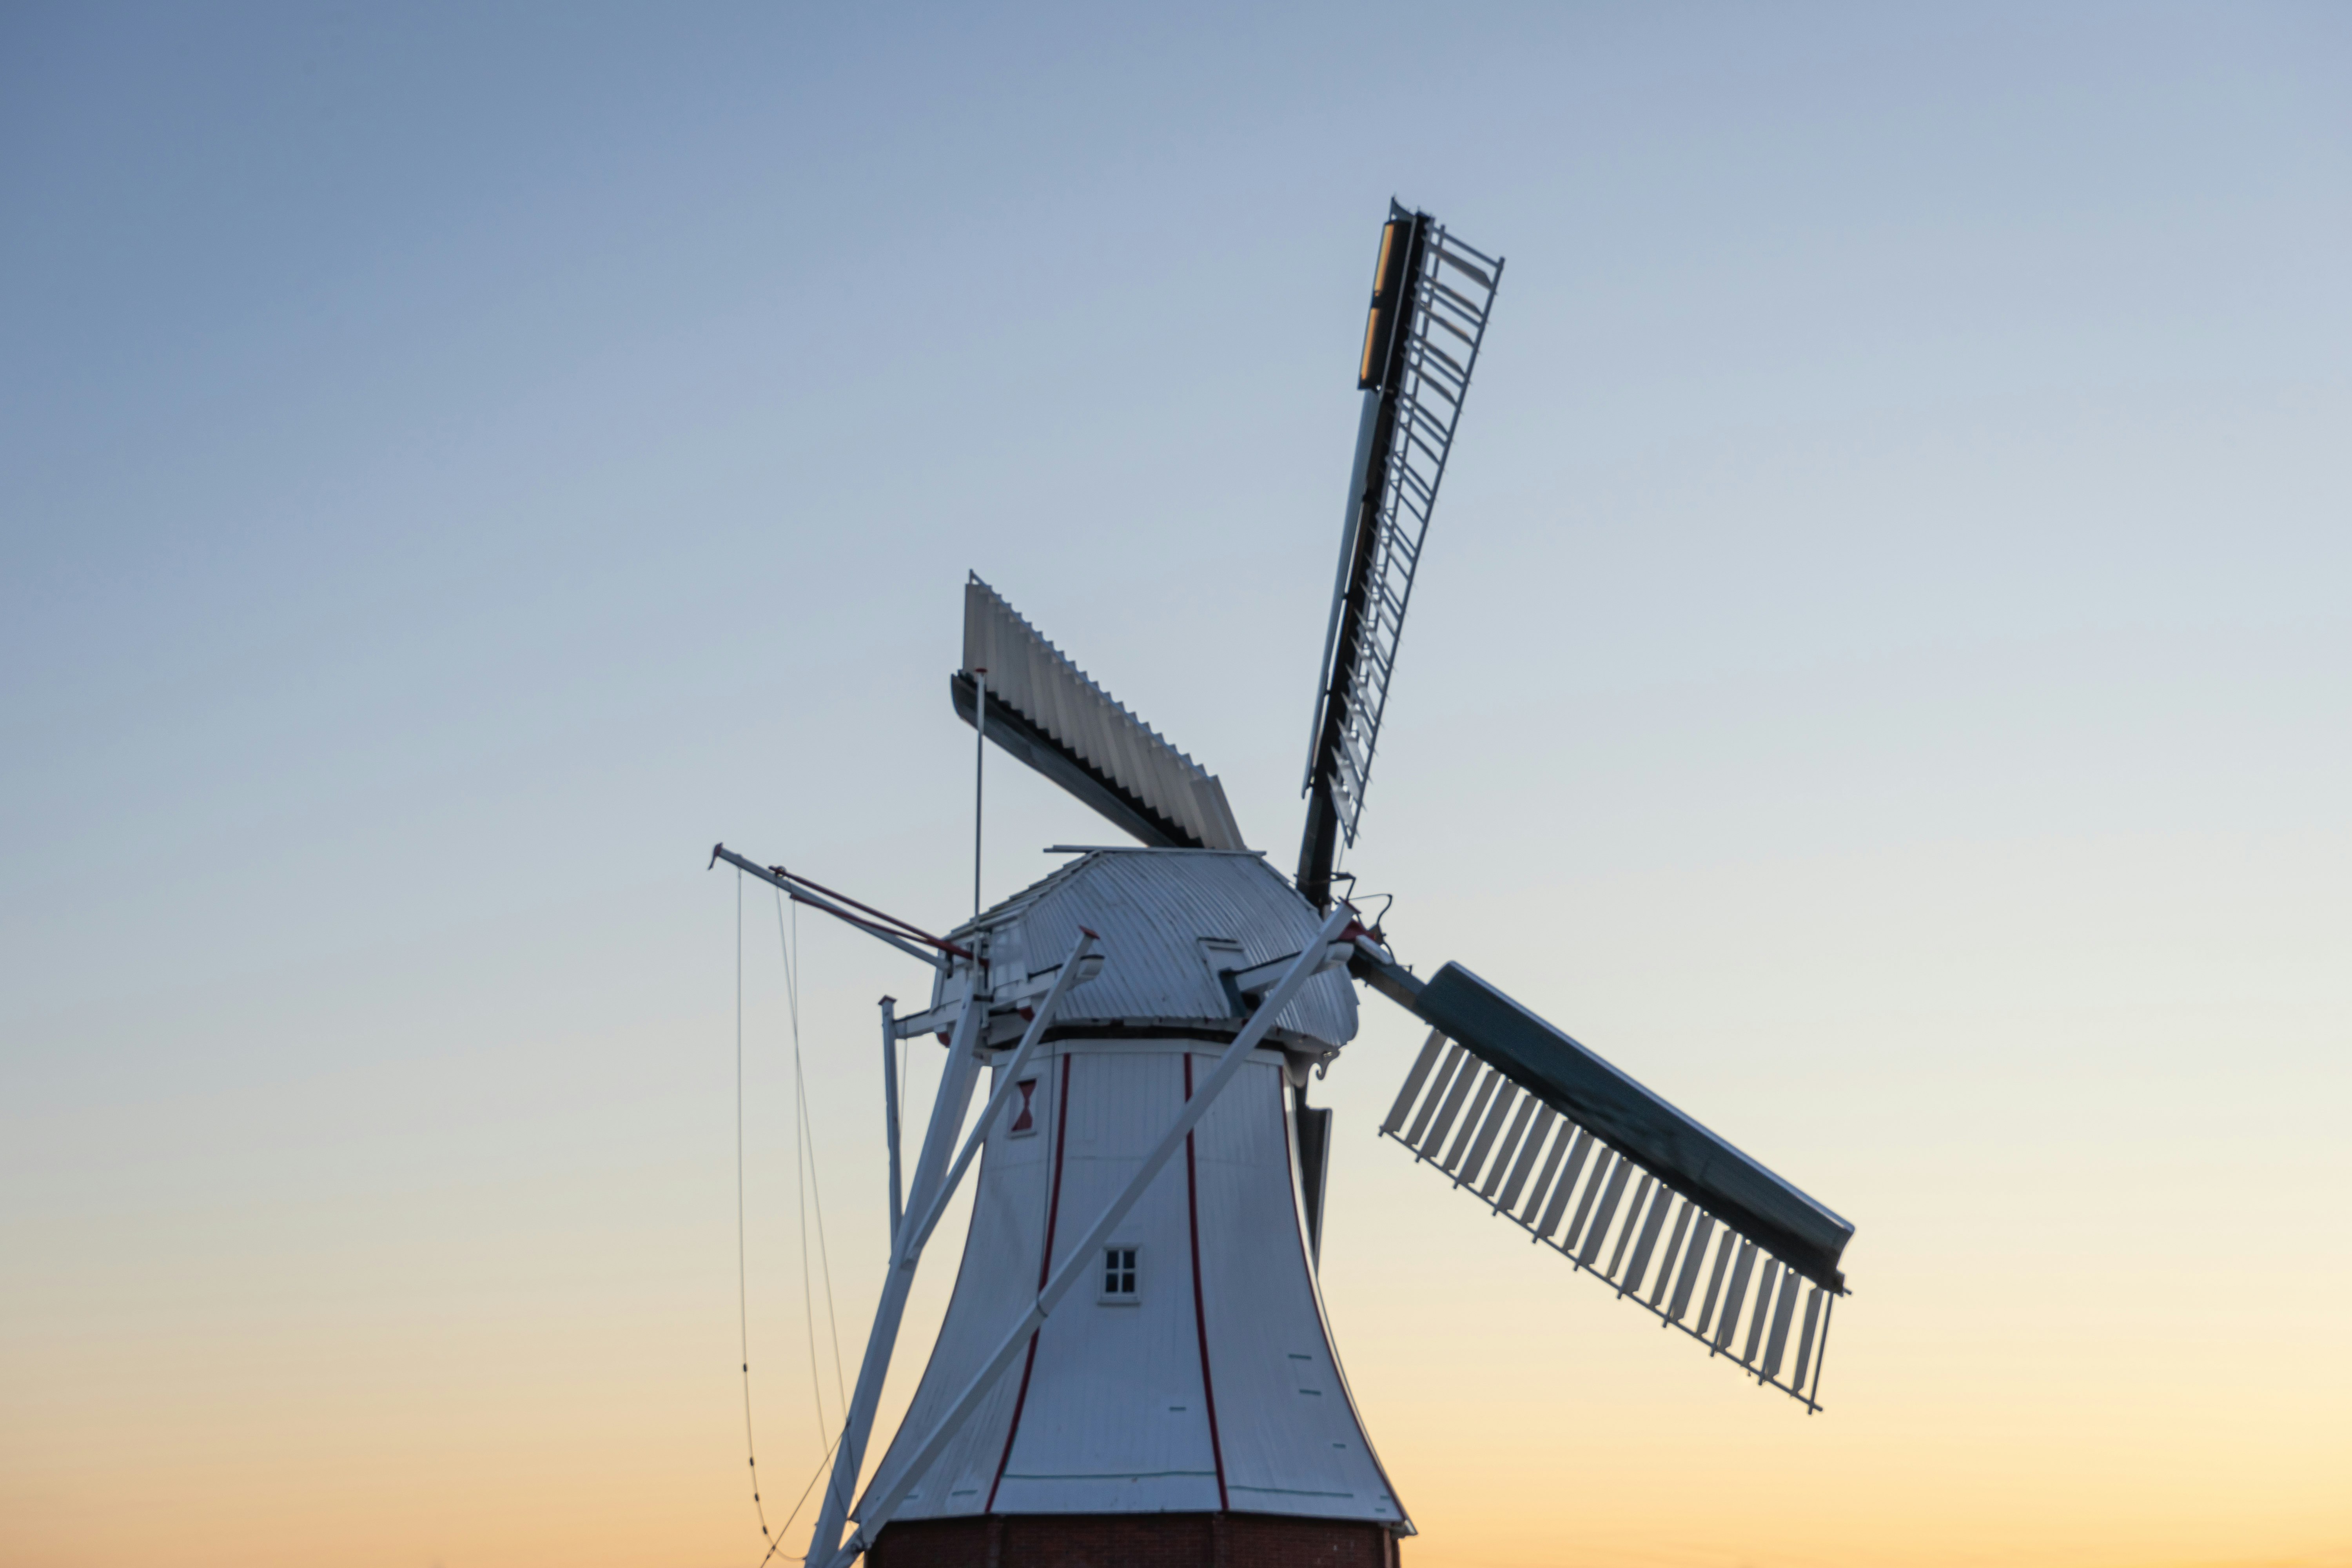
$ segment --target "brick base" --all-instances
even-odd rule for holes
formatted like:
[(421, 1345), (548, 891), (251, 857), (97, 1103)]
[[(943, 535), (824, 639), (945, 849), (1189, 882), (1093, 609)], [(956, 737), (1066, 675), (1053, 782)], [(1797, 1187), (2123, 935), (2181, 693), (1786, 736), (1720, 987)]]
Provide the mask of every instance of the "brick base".
[(1398, 1542), (1389, 1530), (1377, 1524), (1254, 1514), (1003, 1515), (891, 1523), (865, 1557), (868, 1568), (1399, 1568)]

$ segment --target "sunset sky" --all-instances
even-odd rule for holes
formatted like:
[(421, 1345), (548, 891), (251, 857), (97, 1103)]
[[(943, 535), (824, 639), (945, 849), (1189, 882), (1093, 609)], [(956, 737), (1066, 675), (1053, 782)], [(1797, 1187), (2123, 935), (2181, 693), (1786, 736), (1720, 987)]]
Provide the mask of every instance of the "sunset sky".
[[(735, 1252), (737, 880), (704, 864), (717, 838), (935, 928), (970, 912), (972, 739), (947, 701), (970, 569), (1224, 784), (1245, 834), (1287, 869), (1356, 411), (1353, 373), (1379, 225), (1393, 195), (1509, 261), (1407, 629), (1361, 841), (1349, 859), (1408, 962), (1471, 964), (1856, 1223), (1818, 1416), (1744, 1381), (1374, 1138), (1421, 1032), (1382, 1003), (1317, 1093), (1339, 1110), (1322, 1286), (1350, 1383), (1418, 1535), (1412, 1568), (2345, 1568), (2352, 1540), (2352, 9), (2323, 5), (1036, 8), (8, 5), (0, 20), (0, 1559), (18, 1568), (752, 1568)], [(776, 909), (752, 888), (742, 947), (751, 1407), (772, 1520), (800, 1492), (840, 1415), (827, 1289), (853, 1375), (886, 1244), (875, 998), (925, 993), (919, 965), (803, 915), (800, 1032), (829, 1278), (797, 1216), (792, 1043)], [(984, 888), (1002, 898), (1112, 829), (1001, 757), (989, 773)], [(950, 1285), (962, 1211), (935, 1241), (884, 1408), (904, 1405)]]

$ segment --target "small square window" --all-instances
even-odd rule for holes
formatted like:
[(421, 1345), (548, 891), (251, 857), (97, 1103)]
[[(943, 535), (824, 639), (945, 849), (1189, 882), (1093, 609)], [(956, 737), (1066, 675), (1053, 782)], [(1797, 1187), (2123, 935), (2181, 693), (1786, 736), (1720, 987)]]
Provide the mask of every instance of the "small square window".
[(1132, 1304), (1139, 1300), (1139, 1248), (1131, 1245), (1114, 1245), (1105, 1249), (1101, 1273), (1099, 1300), (1106, 1304)]
[(1007, 1135), (1013, 1137), (1030, 1136), (1037, 1131), (1034, 1104), (1034, 1096), (1039, 1081), (1036, 1078), (1029, 1078), (1018, 1081), (1015, 1086), (1017, 1098), (1013, 1106), (1013, 1114), (1007, 1129)]

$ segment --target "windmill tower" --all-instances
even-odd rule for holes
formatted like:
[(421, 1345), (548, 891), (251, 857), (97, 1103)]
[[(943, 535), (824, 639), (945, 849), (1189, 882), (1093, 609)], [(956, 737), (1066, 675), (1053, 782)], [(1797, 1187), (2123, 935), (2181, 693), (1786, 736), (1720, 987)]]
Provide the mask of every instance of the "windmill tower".
[[(1080, 849), (1055, 873), (938, 939), (797, 875), (717, 848), (719, 858), (868, 931), (932, 968), (929, 1005), (908, 1018), (883, 1004), (892, 1258), (806, 1562), (842, 1568), (862, 1553), (877, 1568), (1136, 1563), (1383, 1568), (1412, 1529), (1350, 1395), (1316, 1284), (1332, 1112), (1307, 1102), (1311, 1072), (1336, 1062), (1356, 1032), (1359, 983), (1432, 1025), (1380, 1131), (1637, 1305), (1813, 1409), (1849, 1224), (1457, 963), (1417, 977), (1332, 889), (1340, 847), (1354, 844), (1404, 614), (1501, 268), (1426, 216), (1393, 205), (1382, 233), (1358, 383), (1363, 400), (1306, 776), (1307, 818), (1297, 871), (1288, 879), (1244, 845), (1219, 781), (1115, 701), (976, 576), (966, 584), (963, 662), (950, 685), (956, 710), (997, 745), (1098, 810), (1139, 846)], [(856, 1491), (912, 1279), (947, 1202), (977, 1163), (972, 1214), (950, 1306), (911, 1405), (861, 1493)], [(938, 1092), (910, 1180), (901, 1183), (896, 1042), (935, 1037), (944, 1044)]]

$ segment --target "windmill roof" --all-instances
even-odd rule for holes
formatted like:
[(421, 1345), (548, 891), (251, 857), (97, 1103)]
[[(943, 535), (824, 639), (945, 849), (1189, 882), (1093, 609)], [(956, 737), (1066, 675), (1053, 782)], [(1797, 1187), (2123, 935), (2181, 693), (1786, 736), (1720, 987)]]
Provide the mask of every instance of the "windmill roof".
[[(1060, 964), (1086, 929), (1097, 933), (1102, 973), (1071, 994), (1062, 1005), (1062, 1019), (1138, 1025), (1232, 1026), (1239, 1019), (1213, 966), (1245, 968), (1297, 953), (1312, 941), (1319, 923), (1316, 911), (1287, 880), (1251, 851), (1138, 848), (1091, 849), (956, 929), (955, 941), (988, 933), (992, 968), (1020, 965), (1035, 973)], [(1316, 975), (1276, 1020), (1276, 1030), (1337, 1048), (1353, 1037), (1357, 1025), (1354, 988), (1342, 971)]]

